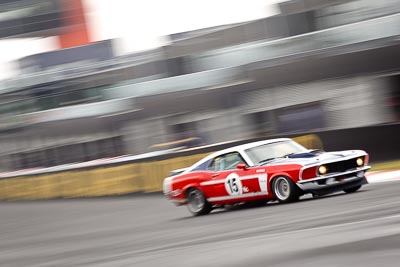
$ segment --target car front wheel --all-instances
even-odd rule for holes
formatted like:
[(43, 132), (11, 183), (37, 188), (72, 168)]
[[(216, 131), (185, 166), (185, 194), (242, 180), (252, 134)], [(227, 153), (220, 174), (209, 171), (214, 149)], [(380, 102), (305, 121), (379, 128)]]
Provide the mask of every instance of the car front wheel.
[(187, 199), (188, 203), (187, 206), (190, 212), (195, 216), (208, 214), (211, 210), (211, 206), (207, 201), (202, 191), (196, 188), (192, 188), (188, 190), (187, 195)]
[(287, 203), (295, 201), (299, 199), (300, 193), (299, 195), (299, 190), (297, 187), (290, 178), (283, 176), (279, 176), (273, 180), (272, 187), (272, 191), (276, 199), (281, 203)]

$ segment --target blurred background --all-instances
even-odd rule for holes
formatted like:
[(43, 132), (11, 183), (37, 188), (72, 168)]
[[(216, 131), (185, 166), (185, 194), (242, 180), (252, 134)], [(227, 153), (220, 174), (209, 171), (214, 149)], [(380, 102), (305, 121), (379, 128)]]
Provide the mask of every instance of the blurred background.
[(0, 0), (0, 172), (60, 165), (174, 149), (200, 146), (230, 141), (295, 133), (313, 133), (319, 131), (399, 123), (400, 117), (400, 2), (396, 0), (363, 0), (217, 1), (205, 0), (194, 3), (181, 0), (160, 1), (98, 0)]

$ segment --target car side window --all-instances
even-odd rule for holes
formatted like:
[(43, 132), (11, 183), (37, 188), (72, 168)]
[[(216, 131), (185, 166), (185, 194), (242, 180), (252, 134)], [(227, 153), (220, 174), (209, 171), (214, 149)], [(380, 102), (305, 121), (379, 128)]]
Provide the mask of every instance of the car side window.
[(213, 159), (207, 169), (210, 171), (216, 171), (214, 172), (221, 171), (235, 169), (236, 169), (238, 164), (242, 163), (246, 163), (238, 152), (233, 152), (227, 154), (216, 157)]
[(209, 161), (206, 161), (203, 163), (199, 165), (195, 168), (191, 171), (203, 171), (209, 169), (207, 168), (210, 163), (211, 160), (207, 160)]

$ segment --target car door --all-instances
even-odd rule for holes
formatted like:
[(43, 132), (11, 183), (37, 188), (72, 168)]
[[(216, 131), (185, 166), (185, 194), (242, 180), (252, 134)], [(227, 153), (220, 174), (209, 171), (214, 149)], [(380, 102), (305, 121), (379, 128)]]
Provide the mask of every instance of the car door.
[(210, 180), (202, 184), (204, 192), (210, 202), (215, 202), (229, 200), (244, 200), (248, 197), (252, 197), (260, 195), (267, 195), (267, 174), (263, 168), (237, 168), (237, 164), (247, 164), (238, 152), (231, 152), (226, 154), (215, 157), (207, 168), (210, 173)]

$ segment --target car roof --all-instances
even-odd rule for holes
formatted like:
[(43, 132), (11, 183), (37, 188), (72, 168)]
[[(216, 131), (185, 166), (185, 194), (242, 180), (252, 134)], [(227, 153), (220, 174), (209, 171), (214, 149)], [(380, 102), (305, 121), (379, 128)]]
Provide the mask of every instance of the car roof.
[(290, 138), (278, 138), (274, 139), (271, 139), (254, 142), (244, 144), (231, 147), (226, 149), (220, 150), (209, 155), (197, 162), (193, 165), (188, 170), (205, 162), (219, 155), (225, 154), (238, 151), (241, 152), (245, 150), (250, 148), (255, 147), (262, 145), (291, 140)]
[(243, 151), (250, 148), (262, 145), (278, 142), (292, 140), (289, 138), (278, 138), (274, 139), (264, 140), (261, 141), (253, 142), (235, 146), (225, 149), (218, 151), (208, 156), (215, 156), (221, 154), (223, 154), (236, 151)]

